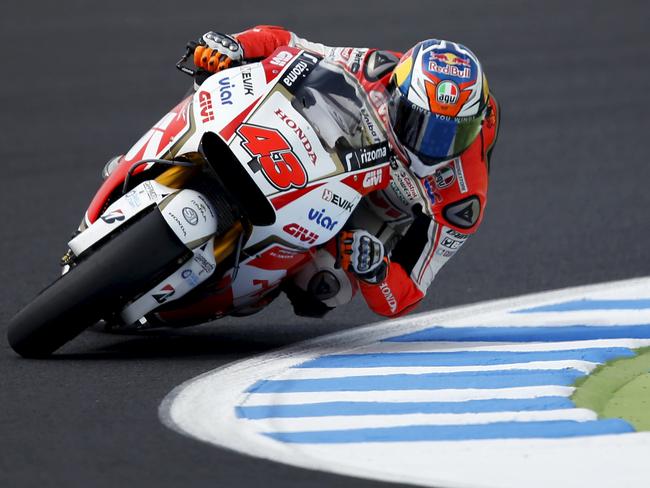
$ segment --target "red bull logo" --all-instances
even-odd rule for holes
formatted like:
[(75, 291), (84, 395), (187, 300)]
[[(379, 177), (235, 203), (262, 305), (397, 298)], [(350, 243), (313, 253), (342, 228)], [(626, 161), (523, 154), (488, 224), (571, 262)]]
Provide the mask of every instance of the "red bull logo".
[(444, 53), (430, 52), (429, 55), (428, 70), (433, 73), (438, 73), (463, 78), (471, 78), (471, 61), (460, 57), (452, 53)]

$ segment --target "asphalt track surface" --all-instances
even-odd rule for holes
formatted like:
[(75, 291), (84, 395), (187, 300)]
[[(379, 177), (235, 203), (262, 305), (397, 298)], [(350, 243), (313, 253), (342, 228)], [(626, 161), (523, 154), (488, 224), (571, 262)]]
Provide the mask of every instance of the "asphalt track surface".
[(281, 24), (308, 38), (332, 45), (360, 45), (405, 49), (424, 37), (455, 38), (478, 53), (503, 108), (502, 130), (492, 166), (488, 211), (481, 229), (439, 275), (420, 311), (543, 290), (649, 275), (648, 246), (650, 239), (650, 163), (647, 153), (650, 105), (650, 4), (646, 1), (547, 1), (381, 2), (329, 0), (325, 2), (189, 2), (116, 0), (93, 4), (81, 1), (35, 2), (4, 1), (0, 23), (1, 74), (0, 79), (1, 240), (0, 351), (0, 487), (52, 486), (280, 486), (284, 487), (379, 486), (383, 484), (292, 468), (223, 451), (186, 438), (164, 427), (157, 418), (158, 403), (174, 386), (205, 371), (283, 345), (376, 320), (360, 299), (320, 321), (295, 318), (283, 298), (259, 315), (173, 332), (126, 338), (90, 330), (49, 360), (19, 360), (4, 339), (7, 320), (58, 274), (58, 258), (98, 184), (103, 161), (126, 149), (183, 95), (189, 80), (173, 68), (186, 41), (209, 29), (234, 32), (259, 23)]

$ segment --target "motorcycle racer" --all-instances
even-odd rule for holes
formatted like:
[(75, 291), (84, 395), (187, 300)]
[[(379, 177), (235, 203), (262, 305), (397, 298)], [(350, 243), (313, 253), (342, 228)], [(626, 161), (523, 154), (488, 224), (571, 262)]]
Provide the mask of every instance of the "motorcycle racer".
[(356, 77), (383, 123), (392, 151), (390, 186), (369, 195), (351, 217), (348, 227), (329, 245), (315, 253), (313, 261), (303, 268), (285, 290), (298, 314), (318, 316), (350, 300), (358, 286), (370, 308), (378, 314), (391, 317), (408, 313), (421, 301), (437, 273), (480, 225), (486, 203), (489, 165), (498, 132), (499, 109), (477, 58), (469, 49), (457, 43), (432, 39), (418, 43), (406, 53), (363, 48), (330, 47), (303, 39), (283, 28), (275, 26), (258, 26), (231, 36), (210, 31), (202, 37), (194, 52), (194, 64), (209, 72), (216, 72), (241, 62), (263, 60), (281, 46), (295, 47), (320, 55), (337, 64)]

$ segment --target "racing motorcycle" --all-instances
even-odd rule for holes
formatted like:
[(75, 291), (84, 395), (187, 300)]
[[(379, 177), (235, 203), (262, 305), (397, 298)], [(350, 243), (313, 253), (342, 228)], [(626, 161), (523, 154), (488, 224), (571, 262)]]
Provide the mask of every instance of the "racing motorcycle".
[(101, 319), (116, 329), (134, 329), (167, 325), (192, 325), (225, 316), (251, 313), (277, 295), (282, 286), (310, 259), (315, 249), (331, 240), (341, 231), (364, 196), (389, 184), (389, 153), (381, 122), (357, 80), (332, 61), (298, 49), (283, 47), (261, 62), (242, 64), (212, 75), (187, 66), (194, 47), (190, 45), (176, 67), (195, 78), (194, 89), (142, 137), (126, 154), (112, 159), (103, 170), (104, 181), (91, 202), (62, 260), (63, 274), (14, 317), (9, 324), (8, 339), (13, 349), (24, 357), (45, 357)]

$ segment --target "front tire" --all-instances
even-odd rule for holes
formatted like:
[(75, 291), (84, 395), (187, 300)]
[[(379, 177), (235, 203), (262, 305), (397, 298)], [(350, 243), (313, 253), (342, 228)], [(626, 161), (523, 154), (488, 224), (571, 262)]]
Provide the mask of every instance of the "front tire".
[(23, 357), (43, 357), (47, 356), (99, 320), (119, 310), (130, 299), (148, 289), (181, 263), (188, 255), (189, 251), (169, 227), (155, 206), (151, 211), (135, 221), (96, 250), (67, 273), (41, 292), (36, 298), (11, 319), (8, 330), (8, 340), (12, 348)]

